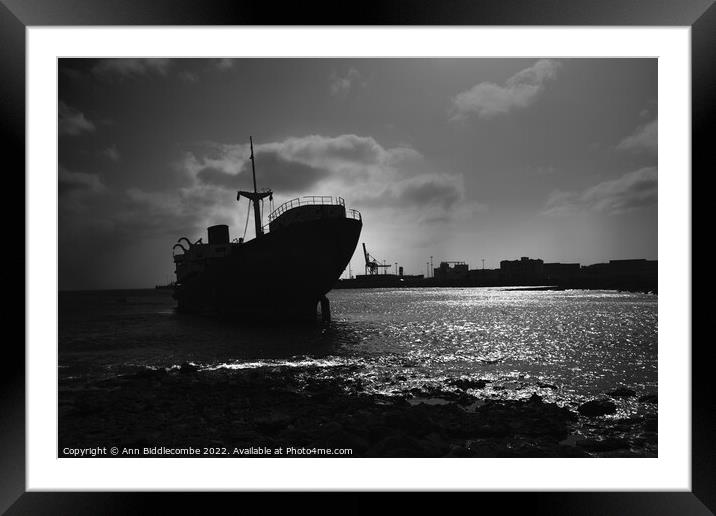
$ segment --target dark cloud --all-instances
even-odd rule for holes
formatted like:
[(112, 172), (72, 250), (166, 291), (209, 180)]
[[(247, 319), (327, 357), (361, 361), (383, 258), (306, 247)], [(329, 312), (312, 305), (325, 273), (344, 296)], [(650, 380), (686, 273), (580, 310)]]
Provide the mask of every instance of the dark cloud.
[(361, 206), (390, 207), (439, 207), (447, 211), (463, 198), (462, 191), (456, 179), (448, 176), (435, 176), (428, 179), (421, 178), (417, 180), (405, 181), (389, 187), (374, 195), (366, 195), (356, 200)]
[(204, 184), (214, 185), (229, 189), (239, 189), (242, 185), (246, 178), (238, 174), (229, 173), (214, 167), (207, 167), (197, 171), (197, 178)]
[(95, 131), (95, 127), (94, 123), (87, 119), (85, 115), (76, 109), (69, 106), (60, 100), (58, 108), (58, 115), (59, 133), (62, 135), (77, 135), (83, 132), (91, 132)]
[(120, 159), (120, 155), (117, 145), (113, 144), (108, 147), (100, 151), (100, 155), (114, 162), (118, 162)]
[[(277, 192), (299, 192), (308, 189), (330, 175), (327, 170), (286, 159), (274, 152), (261, 152), (255, 154), (256, 164), (259, 171), (257, 179), (260, 187), (268, 187)], [(214, 167), (207, 167), (197, 172), (197, 177), (202, 183), (232, 189), (252, 189), (251, 163), (244, 163), (238, 173), (234, 174)]]
[(113, 58), (109, 59), (102, 59), (94, 66), (92, 70), (97, 76), (104, 77), (110, 77), (114, 76), (121, 77), (129, 77), (146, 75), (151, 73), (155, 73), (161, 75), (166, 75), (170, 66), (171, 60), (163, 58)]
[(60, 166), (58, 181), (58, 192), (60, 196), (75, 191), (82, 191), (90, 193), (97, 193), (105, 191), (105, 186), (97, 175), (77, 172), (72, 172)]
[(610, 214), (621, 214), (652, 205), (656, 205), (658, 196), (658, 175), (656, 167), (647, 167), (628, 173), (617, 179), (603, 182), (579, 192), (553, 192), (547, 202), (544, 214), (555, 215), (563, 215), (583, 211), (592, 211)]
[(460, 191), (455, 184), (446, 182), (440, 182), (433, 180), (420, 184), (409, 184), (398, 196), (399, 200), (404, 204), (415, 204), (419, 205), (424, 204), (434, 204), (442, 206), (446, 210), (450, 209), (453, 205), (461, 199), (462, 195)]

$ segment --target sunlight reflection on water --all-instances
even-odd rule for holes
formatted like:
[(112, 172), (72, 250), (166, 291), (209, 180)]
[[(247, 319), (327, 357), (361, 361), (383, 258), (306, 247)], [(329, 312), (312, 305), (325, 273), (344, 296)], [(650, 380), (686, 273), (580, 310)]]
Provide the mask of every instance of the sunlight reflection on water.
[[(334, 320), (331, 325), (292, 329), (245, 327), (180, 316), (171, 311), (173, 301), (165, 294), (144, 292), (135, 304), (85, 299), (65, 308), (60, 325), (60, 363), (67, 375), (99, 370), (117, 372), (138, 367), (171, 368), (188, 361), (206, 370), (288, 367), (305, 368), (310, 375), (343, 375), (359, 381), (363, 390), (390, 394), (433, 385), (442, 385), (456, 378), (488, 380), (485, 388), (468, 391), (485, 397), (522, 398), (536, 392), (547, 399), (568, 405), (624, 385), (636, 390), (638, 395), (657, 391), (657, 297), (653, 295), (597, 291), (537, 291), (490, 288), (339, 290), (330, 293)], [(620, 400), (620, 414), (634, 410), (629, 400)], [(84, 301), (93, 305), (79, 313)]]

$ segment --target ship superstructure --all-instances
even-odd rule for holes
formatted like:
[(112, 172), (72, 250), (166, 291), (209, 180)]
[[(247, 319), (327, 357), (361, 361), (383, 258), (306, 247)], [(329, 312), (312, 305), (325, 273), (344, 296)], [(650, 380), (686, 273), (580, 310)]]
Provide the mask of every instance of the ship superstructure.
[(273, 200), (273, 192), (269, 190), (259, 191), (257, 187), (253, 142), (250, 138), (253, 185), (253, 191), (239, 191), (236, 199), (247, 198), (253, 206), (255, 237), (245, 242), (243, 238), (231, 240), (227, 224), (208, 227), (208, 243), (200, 239), (194, 242), (185, 237), (180, 238), (174, 246), (174, 256), (176, 279), (174, 294), (179, 311), (209, 313), (242, 317), (279, 320), (296, 319), (315, 319), (318, 303), (325, 320), (330, 312), (326, 294), (334, 285), (346, 267), (356, 248), (362, 227), (362, 217), (358, 211), (346, 208), (344, 198), (329, 196), (307, 196), (289, 200), (270, 212), (267, 225), (262, 225), (261, 203), (265, 198)]

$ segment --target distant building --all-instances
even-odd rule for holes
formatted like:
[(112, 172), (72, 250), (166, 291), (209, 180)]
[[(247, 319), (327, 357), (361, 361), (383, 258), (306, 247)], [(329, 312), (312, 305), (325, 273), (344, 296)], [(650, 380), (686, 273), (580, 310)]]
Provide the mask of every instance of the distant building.
[(434, 278), (439, 281), (464, 280), (468, 278), (468, 265), (464, 262), (452, 262), (442, 261), (439, 267), (434, 269)]
[(609, 269), (612, 274), (617, 275), (645, 275), (656, 274), (658, 270), (658, 260), (634, 259), (627, 259), (623, 260), (609, 260)]
[(609, 270), (609, 263), (598, 263), (596, 264), (582, 266), (580, 270), (583, 275), (604, 275), (608, 274)]
[(581, 269), (582, 274), (586, 276), (611, 277), (619, 277), (628, 276), (632, 277), (649, 276), (655, 276), (658, 272), (658, 260), (634, 259), (626, 259), (624, 260), (611, 260), (607, 263), (599, 263), (587, 266), (583, 266)]
[(547, 281), (569, 281), (578, 277), (580, 270), (580, 263), (545, 263), (543, 266), (544, 276)]
[(630, 259), (628, 260), (611, 260), (607, 263), (600, 263), (581, 267), (578, 284), (579, 286), (589, 288), (602, 288), (635, 291), (652, 292), (658, 292), (658, 260)]
[(531, 259), (528, 257), (522, 257), (518, 260), (504, 260), (500, 262), (500, 271), (503, 281), (511, 283), (530, 283), (544, 280), (544, 264), (542, 259)]
[(471, 284), (478, 286), (492, 286), (500, 284), (500, 269), (474, 269), (468, 271), (468, 278)]

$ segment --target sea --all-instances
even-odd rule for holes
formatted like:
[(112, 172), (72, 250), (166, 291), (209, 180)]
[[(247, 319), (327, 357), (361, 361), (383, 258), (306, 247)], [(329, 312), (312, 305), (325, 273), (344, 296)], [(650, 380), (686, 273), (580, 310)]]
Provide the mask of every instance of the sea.
[(449, 389), (455, 380), (485, 380), (485, 387), (469, 390), (477, 398), (522, 399), (538, 393), (545, 401), (573, 407), (623, 386), (637, 392), (635, 397), (617, 398), (618, 411), (612, 418), (626, 417), (644, 410), (637, 397), (657, 393), (657, 295), (597, 290), (545, 290), (525, 288), (417, 288), (409, 289), (348, 289), (329, 292), (333, 321), (311, 325), (265, 325), (240, 323), (177, 313), (171, 291), (154, 289), (111, 291), (59, 292), (58, 378), (61, 384), (65, 380), (90, 382), (149, 369), (175, 370), (188, 363), (197, 367), (200, 373), (221, 370), (291, 368), (297, 375), (349, 377), (364, 392), (398, 396), (416, 390)]

